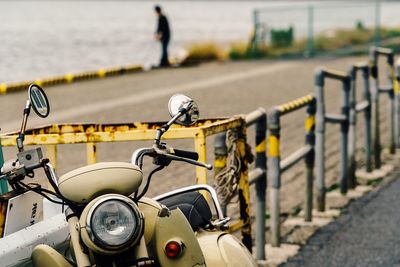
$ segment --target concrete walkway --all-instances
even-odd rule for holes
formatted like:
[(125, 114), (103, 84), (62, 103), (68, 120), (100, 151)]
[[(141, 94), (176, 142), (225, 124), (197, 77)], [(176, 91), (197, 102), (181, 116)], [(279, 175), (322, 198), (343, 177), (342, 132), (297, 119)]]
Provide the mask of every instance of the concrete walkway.
[(365, 197), (351, 204), (348, 208), (347, 212), (336, 221), (321, 229), (309, 240), (307, 245), (302, 248), (298, 254), (287, 263), (281, 266), (287, 267), (298, 266), (316, 266), (320, 267), (325, 266), (349, 267), (360, 266), (380, 266), (384, 267), (393, 266), (400, 266), (400, 214), (399, 210), (400, 206), (400, 170), (394, 173), (395, 180), (388, 184), (378, 191), (370, 193)]

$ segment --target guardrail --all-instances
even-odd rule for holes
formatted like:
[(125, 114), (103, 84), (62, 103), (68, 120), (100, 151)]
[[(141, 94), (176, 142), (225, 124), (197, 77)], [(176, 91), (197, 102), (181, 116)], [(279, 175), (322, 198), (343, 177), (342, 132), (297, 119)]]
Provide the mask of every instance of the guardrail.
[[(370, 51), (371, 69), (371, 77), (373, 81), (371, 90), (373, 114), (374, 118), (374, 137), (373, 141), (374, 153), (374, 158), (375, 168), (380, 169), (382, 164), (381, 159), (381, 147), (380, 124), (380, 94), (388, 94), (390, 102), (390, 146), (389, 144), (391, 154), (395, 154), (395, 126), (398, 122), (395, 121), (395, 117), (394, 84), (395, 79), (394, 58), (394, 53), (392, 49), (383, 48), (379, 47), (371, 47)], [(378, 61), (379, 57), (385, 57), (387, 61), (387, 85), (381, 85), (379, 80)]]
[[(371, 98), (369, 82), (369, 78), (370, 72), (368, 63), (364, 62), (361, 62), (350, 67), (351, 89), (350, 98), (349, 127), (349, 147), (348, 151), (349, 155), (349, 187), (354, 189), (357, 183), (356, 178), (356, 155), (357, 133), (357, 113), (364, 112), (364, 140), (365, 162), (366, 172), (372, 172), (372, 150), (371, 146), (372, 142), (371, 129)], [(361, 72), (363, 81), (363, 100), (358, 103), (356, 97), (357, 85), (357, 72)]]
[[(316, 121), (316, 161), (317, 169), (316, 173), (317, 191), (317, 205), (318, 211), (325, 211), (325, 144), (325, 124), (328, 123), (340, 124), (341, 140), (340, 169), (340, 190), (343, 195), (348, 191), (348, 170), (347, 166), (348, 162), (348, 141), (349, 119), (349, 108), (350, 84), (350, 77), (347, 73), (335, 70), (325, 69), (317, 69), (315, 76), (315, 92), (317, 104)], [(326, 114), (325, 107), (324, 86), (326, 78), (337, 80), (342, 83), (342, 99), (341, 114)]]
[[(264, 109), (260, 108), (246, 115), (223, 118), (206, 119), (200, 120), (192, 127), (182, 127), (174, 124), (162, 139), (193, 139), (195, 149), (199, 154), (199, 161), (207, 162), (206, 140), (208, 136), (217, 135), (214, 144), (215, 162), (214, 160), (215, 173), (219, 174), (227, 165), (228, 151), (225, 131), (235, 130), (238, 138), (235, 142), (240, 168), (237, 184), (239, 197), (240, 219), (231, 225), (229, 231), (241, 230), (243, 243), (251, 250), (252, 246), (250, 211), (250, 200), (249, 185), (255, 185), (256, 195), (255, 211), (256, 233), (256, 260), (265, 260), (266, 198), (268, 189), (270, 203), (272, 246), (280, 246), (280, 199), (281, 175), (304, 158), (306, 169), (306, 180), (304, 206), (304, 221), (312, 221), (314, 170), (316, 166), (316, 201), (319, 212), (325, 210), (325, 127), (325, 123), (338, 123), (341, 127), (340, 180), (340, 192), (345, 195), (349, 188), (354, 188), (357, 184), (355, 173), (356, 165), (356, 131), (357, 113), (363, 112), (365, 122), (364, 133), (366, 172), (373, 171), (372, 156), (373, 151), (375, 168), (381, 168), (380, 148), (379, 93), (388, 93), (391, 102), (390, 109), (390, 152), (395, 153), (395, 147), (400, 147), (400, 87), (400, 61), (396, 67), (396, 80), (394, 70), (394, 55), (391, 49), (373, 48), (371, 52), (371, 65), (364, 63), (353, 64), (348, 72), (319, 68), (315, 74), (315, 95), (309, 95), (284, 104), (273, 107), (267, 115)], [(71, 144), (86, 143), (86, 160), (88, 164), (95, 163), (97, 150), (96, 143), (126, 141), (153, 140), (157, 130), (164, 122), (144, 123), (139, 122), (123, 124), (70, 124), (50, 125), (26, 131), (24, 145), (45, 145), (47, 152), (47, 156), (53, 164), (57, 165), (57, 146), (63, 144)], [(306, 108), (305, 133), (305, 144), (285, 159), (281, 159), (280, 151), (281, 118), (302, 108)], [(325, 79), (333, 79), (341, 82), (342, 102), (340, 114), (327, 114), (325, 110)], [(246, 147), (247, 129), (255, 124), (255, 168), (249, 172), (248, 147)], [(381, 56), (386, 56), (391, 86), (380, 86), (378, 76), (378, 59)], [(1, 135), (1, 146), (15, 146), (18, 132)], [(196, 167), (196, 183), (208, 184), (207, 169)], [(361, 72), (363, 81), (363, 100), (357, 101), (356, 97), (357, 72)], [(373, 117), (374, 127), (373, 142), (371, 131), (371, 117)], [(267, 160), (267, 129), (269, 133), (269, 147)], [(4, 182), (0, 187), (3, 193), (7, 189)], [(371, 85), (369, 79), (370, 74), (373, 80)], [(0, 163), (2, 159), (2, 153), (0, 153)]]
[[(312, 198), (314, 160), (314, 141), (315, 137), (314, 132), (315, 114), (316, 110), (315, 103), (315, 99), (312, 95), (308, 95), (285, 104), (272, 108), (269, 114), (268, 124), (269, 134), (268, 169), (268, 183), (270, 198), (270, 205), (271, 221), (270, 221), (272, 236), (271, 244), (275, 247), (280, 246), (280, 200), (281, 174), (290, 168), (302, 159), (305, 159), (307, 176), (306, 185), (305, 210), (305, 221), (311, 221), (312, 213)], [(280, 118), (285, 115), (293, 112), (307, 105), (307, 116), (305, 124), (306, 132), (305, 145), (281, 161), (280, 154)]]

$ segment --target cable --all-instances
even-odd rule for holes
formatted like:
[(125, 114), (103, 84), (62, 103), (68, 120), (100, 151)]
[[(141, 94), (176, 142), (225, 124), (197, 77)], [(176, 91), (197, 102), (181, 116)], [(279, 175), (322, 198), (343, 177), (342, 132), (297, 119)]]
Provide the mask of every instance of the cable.
[[(39, 187), (32, 187), (20, 181), (16, 182), (21, 186), (29, 190), (39, 194), (51, 202), (62, 205), (66, 204), (63, 202), (57, 201), (53, 199), (52, 199), (47, 195), (45, 193), (52, 195), (56, 197), (60, 197), (58, 195), (53, 192), (43, 188)], [(34, 185), (41, 186), (37, 184), (36, 184), (32, 184)]]
[(154, 169), (149, 173), (146, 184), (142, 192), (139, 196), (136, 197), (136, 194), (135, 196), (135, 200), (138, 201), (142, 198), (147, 191), (149, 187), (151, 179), (153, 174), (163, 169), (166, 166), (158, 166), (158, 167)]

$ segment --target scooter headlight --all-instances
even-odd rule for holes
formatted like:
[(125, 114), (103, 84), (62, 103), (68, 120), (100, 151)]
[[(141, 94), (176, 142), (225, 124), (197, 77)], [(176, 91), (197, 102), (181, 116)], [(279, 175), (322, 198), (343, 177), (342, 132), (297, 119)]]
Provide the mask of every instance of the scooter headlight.
[(89, 210), (86, 223), (88, 233), (90, 238), (94, 243), (103, 248), (113, 248), (117, 249), (123, 247), (136, 244), (143, 231), (143, 226), (141, 214), (134, 202), (127, 198), (123, 197), (110, 196), (110, 197), (99, 199)]

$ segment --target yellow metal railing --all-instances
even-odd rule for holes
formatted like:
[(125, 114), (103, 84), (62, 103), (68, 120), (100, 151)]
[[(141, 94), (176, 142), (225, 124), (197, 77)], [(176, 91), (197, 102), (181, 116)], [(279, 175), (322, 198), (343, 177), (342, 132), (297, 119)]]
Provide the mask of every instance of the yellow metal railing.
[[(57, 167), (57, 145), (66, 144), (71, 144), (86, 143), (87, 164), (92, 164), (96, 162), (96, 143), (105, 142), (136, 141), (153, 140), (157, 129), (165, 123), (163, 122), (157, 122), (153, 123), (106, 124), (57, 124), (44, 126), (26, 131), (24, 145), (42, 145), (46, 146), (46, 154), (52, 164)], [(206, 162), (206, 137), (212, 135), (234, 128), (240, 127), (243, 123), (243, 119), (239, 116), (226, 119), (209, 119), (201, 120), (192, 127), (183, 127), (176, 125), (172, 126), (169, 131), (163, 135), (163, 139), (193, 139), (196, 152), (199, 154), (199, 161)], [(2, 146), (15, 146), (16, 142), (17, 132), (1, 135), (1, 142)], [(196, 170), (197, 183), (208, 183), (207, 170), (198, 166)]]

